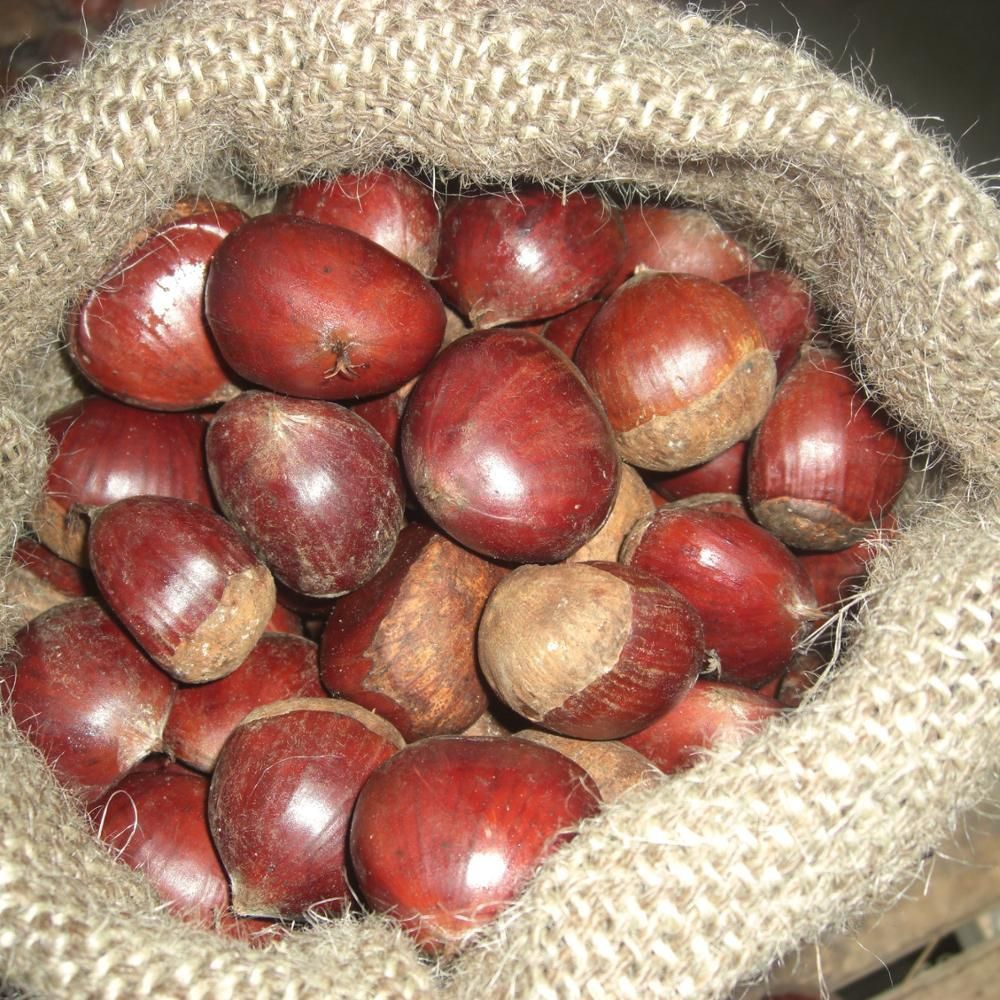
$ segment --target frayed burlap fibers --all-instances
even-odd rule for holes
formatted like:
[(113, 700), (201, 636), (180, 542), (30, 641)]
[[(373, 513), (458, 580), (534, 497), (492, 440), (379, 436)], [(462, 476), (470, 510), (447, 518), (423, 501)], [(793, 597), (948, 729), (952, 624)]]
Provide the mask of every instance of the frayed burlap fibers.
[(790, 949), (831, 927), (846, 927), (899, 890), (964, 811), (984, 799), (1000, 760), (1000, 667), (996, 655), (1000, 529), (995, 487), (1000, 477), (1000, 273), (1000, 219), (993, 201), (904, 120), (797, 52), (753, 34), (653, 4), (446, 0), (181, 0), (102, 45), (85, 68), (27, 95), (0, 122), (0, 523), (6, 552), (37, 491), (45, 450), (37, 423), (52, 403), (77, 391), (56, 347), (60, 318), (78, 290), (95, 279), (139, 222), (153, 218), (180, 192), (203, 189), (236, 172), (263, 188), (303, 175), (412, 158), (442, 176), (494, 181), (531, 176), (563, 187), (596, 181), (708, 203), (785, 251), (847, 328), (867, 385), (903, 424), (920, 433), (947, 486), (908, 507), (902, 539), (878, 564), (842, 667), (806, 705), (740, 751), (724, 747), (703, 767), (626, 795), (545, 865), (527, 893), (451, 970), (434, 970), (390, 927), (376, 919), (337, 920), (256, 951), (196, 930), (166, 915), (138, 876), (108, 858), (5, 715), (0, 732), (0, 973), (10, 988), (44, 998), (456, 997), (719, 998)]

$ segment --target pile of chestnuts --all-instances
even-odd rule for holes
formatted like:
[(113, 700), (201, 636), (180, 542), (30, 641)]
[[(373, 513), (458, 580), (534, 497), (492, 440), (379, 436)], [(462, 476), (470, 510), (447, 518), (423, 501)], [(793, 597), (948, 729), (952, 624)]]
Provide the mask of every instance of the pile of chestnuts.
[(96, 392), (50, 415), (52, 457), (31, 530), (18, 546), (10, 585), (29, 619), (0, 667), (0, 686), (16, 721), (86, 808), (99, 838), (146, 877), (179, 916), (253, 942), (355, 906), (394, 915), (427, 954), (446, 959), (522, 890), (542, 860), (624, 789), (691, 765), (719, 737), (749, 732), (798, 701), (826, 663), (805, 641), (859, 583), (878, 544), (895, 530), (891, 511), (910, 465), (905, 441), (860, 390), (847, 359), (827, 337), (804, 281), (750, 249), (704, 210), (656, 203), (615, 208), (591, 190), (562, 195), (537, 186), (441, 196), (409, 173), (386, 168), (284, 189), (268, 213), (250, 217), (234, 206), (191, 198), (132, 241), (116, 266), (78, 300), (66, 325), (67, 352)]

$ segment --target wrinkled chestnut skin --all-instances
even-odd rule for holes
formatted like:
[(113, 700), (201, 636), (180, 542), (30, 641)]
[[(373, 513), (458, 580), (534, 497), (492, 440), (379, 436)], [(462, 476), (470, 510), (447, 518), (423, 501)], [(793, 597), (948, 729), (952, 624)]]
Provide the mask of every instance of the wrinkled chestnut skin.
[(177, 680), (197, 682), (215, 680), (236, 668), (258, 641), (275, 607), (275, 587), (270, 572), (259, 560), (241, 533), (220, 515), (200, 505), (170, 497), (144, 496), (125, 498), (94, 513), (89, 536), (90, 564), (102, 596), (145, 651)]
[(245, 532), (274, 575), (295, 591), (313, 597), (332, 597), (355, 589), (373, 576), (389, 557), (403, 523), (403, 486), (398, 464), (387, 444), (367, 422), (339, 404), (250, 391), (224, 405), (212, 420), (205, 443), (211, 480), (224, 513)]
[(748, 498), (755, 518), (788, 545), (802, 549), (828, 551), (843, 548), (860, 541), (875, 529), (897, 499), (908, 472), (910, 454), (902, 436), (862, 392), (843, 356), (832, 350), (813, 348), (804, 350), (781, 384), (770, 409), (755, 434), (748, 458)]
[(520, 893), (542, 860), (574, 835), (574, 825), (597, 812), (601, 800), (596, 786), (582, 768), (553, 749), (515, 738), (440, 736), (420, 741), (399, 752), (370, 777), (358, 799), (350, 831), (350, 852), (358, 885), (366, 901), (378, 911), (392, 913), (425, 951), (445, 957), (455, 954), (468, 934), (491, 920)]
[(162, 738), (165, 747), (179, 759), (200, 771), (211, 772), (225, 739), (250, 711), (263, 705), (291, 698), (319, 698), (327, 695), (319, 679), (316, 643), (300, 636), (265, 633), (248, 656), (236, 670), (224, 677), (206, 684), (178, 686)]
[(754, 319), (741, 298), (720, 283), (692, 275), (647, 271), (638, 274), (616, 290), (587, 326), (573, 358), (608, 414), (622, 459), (641, 468), (669, 473), (706, 462), (741, 440), (748, 438), (764, 415), (773, 396), (776, 376), (773, 360)]
[(436, 266), (440, 234), (440, 214), (432, 192), (423, 184), (405, 172), (382, 167), (362, 174), (345, 173), (329, 180), (320, 180), (290, 187), (280, 194), (275, 205), (275, 211), (309, 217), (318, 222), (341, 227), (359, 233), (407, 262), (423, 274), (430, 275)]
[(467, 335), (452, 344), (435, 359), (412, 391), (403, 420), (401, 444), (405, 469), (414, 494), (435, 523), (459, 542), (486, 556), (517, 562), (554, 562), (566, 557), (595, 534), (607, 518), (618, 491), (620, 471), (611, 431), (603, 412), (577, 370), (556, 347), (534, 334), (486, 331)]
[(784, 706), (774, 699), (742, 686), (700, 679), (680, 702), (645, 728), (623, 739), (624, 744), (640, 753), (665, 773), (673, 773), (693, 766), (697, 761), (699, 754), (724, 738), (729, 738), (738, 733), (748, 736), (760, 729), (768, 719), (782, 712)]
[(795, 654), (796, 647), (819, 617), (815, 596), (806, 571), (791, 552), (770, 533), (744, 516), (687, 506), (665, 505), (635, 526), (622, 547), (621, 562), (648, 571), (677, 590), (694, 606), (704, 622), (706, 647), (719, 655), (722, 680), (757, 687), (778, 675)]
[(222, 240), (246, 219), (244, 213), (231, 206), (220, 206), (217, 211), (207, 210), (166, 223), (133, 250), (87, 294), (74, 313), (66, 337), (71, 356), (85, 376), (102, 391), (126, 403), (161, 410), (189, 410), (221, 402), (239, 393), (205, 324), (202, 300), (209, 261)]
[(348, 825), (357, 795), (372, 771), (404, 745), (401, 737), (390, 724), (346, 700), (304, 698), (282, 701), (251, 712), (231, 734), (222, 748), (211, 781), (209, 796), (209, 826), (232, 885), (234, 910), (241, 915), (292, 919), (302, 917), (311, 907), (324, 914), (339, 913), (349, 901), (345, 866)]
[(55, 443), (55, 450), (49, 464), (41, 498), (33, 513), (33, 524), (40, 540), (57, 554), (83, 567), (87, 562), (87, 519), (71, 509), (77, 504), (87, 507), (101, 507), (126, 497), (146, 494), (172, 496), (190, 500), (210, 508), (215, 506), (204, 457), (205, 421), (198, 414), (154, 412), (95, 395), (73, 403), (50, 415), (45, 427)]
[(131, 771), (91, 808), (91, 819), (100, 839), (114, 851), (117, 859), (142, 873), (176, 916), (212, 929), (223, 920), (229, 908), (229, 884), (210, 835), (207, 818), (208, 778), (177, 766), (168, 766), (161, 769)]
[(444, 208), (437, 282), (442, 294), (478, 329), (556, 316), (597, 295), (619, 264), (625, 246), (618, 213), (593, 196), (578, 192), (566, 196), (527, 185), (513, 194), (490, 194), (453, 198)]
[(251, 382), (288, 395), (327, 400), (353, 399), (390, 392), (418, 374), (441, 346), (445, 325), (444, 303), (429, 282), (414, 267), (357, 233), (292, 215), (272, 214), (253, 218), (225, 239), (214, 255), (205, 288), (205, 314), (222, 355), (234, 370)]
[(476, 627), (488, 595), (506, 571), (462, 548), (431, 528), (415, 523), (405, 527), (388, 562), (370, 582), (339, 600), (324, 629), (320, 654), (320, 670), (323, 683), (330, 692), (368, 708), (392, 722), (408, 742), (432, 735), (462, 732), (487, 709), (486, 691), (478, 671), (475, 650)]
[(102, 794), (148, 754), (160, 749), (162, 734), (176, 685), (146, 655), (122, 627), (94, 599), (85, 597), (57, 606), (37, 617), (15, 635), (14, 647), (0, 663), (0, 698), (10, 697), (10, 711), (17, 726), (43, 754), (59, 780), (91, 801)]

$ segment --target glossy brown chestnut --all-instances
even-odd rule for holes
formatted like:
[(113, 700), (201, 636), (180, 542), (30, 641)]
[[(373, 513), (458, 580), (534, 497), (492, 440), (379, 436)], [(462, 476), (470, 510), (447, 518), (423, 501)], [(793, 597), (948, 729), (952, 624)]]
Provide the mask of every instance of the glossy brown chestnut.
[(72, 563), (59, 557), (48, 548), (29, 536), (24, 536), (18, 540), (13, 551), (11, 565), (5, 578), (5, 600), (16, 605), (25, 622), (56, 605), (92, 593), (95, 586), (89, 573)]
[(639, 269), (691, 274), (719, 281), (746, 274), (753, 267), (748, 249), (725, 231), (711, 214), (699, 209), (636, 204), (623, 209), (622, 218), (626, 247), (621, 265), (605, 290), (608, 294), (627, 280)]
[(596, 786), (581, 767), (550, 748), (514, 738), (440, 736), (409, 745), (371, 775), (359, 797), (350, 829), (350, 855), (363, 899), (378, 911), (392, 913), (425, 951), (445, 957), (453, 956), (476, 929), (489, 922), (520, 893), (540, 863), (562, 844), (574, 836), (576, 824), (599, 811), (600, 799)]
[(398, 464), (387, 444), (365, 420), (338, 404), (250, 391), (224, 405), (214, 417), (207, 433), (206, 450), (211, 480), (224, 513), (241, 528), (275, 575), (290, 587), (308, 596), (331, 597), (357, 588), (375, 574), (389, 557), (403, 523), (403, 486)]
[(566, 196), (526, 185), (512, 194), (487, 194), (451, 199), (444, 210), (437, 282), (445, 297), (478, 329), (556, 316), (595, 296), (618, 267), (625, 247), (618, 212), (594, 196), (578, 192)]
[(175, 687), (169, 676), (157, 667), (114, 619), (94, 599), (85, 597), (61, 604), (35, 618), (15, 635), (14, 646), (0, 664), (0, 695), (8, 704), (16, 725), (42, 753), (61, 782), (92, 800), (105, 792), (146, 755), (162, 748), (162, 735)]
[(304, 698), (273, 703), (252, 711), (232, 732), (223, 747), (211, 779), (208, 814), (211, 833), (231, 882), (233, 910), (242, 915), (291, 919), (301, 917), (308, 911), (332, 915), (342, 910), (349, 900), (345, 867), (348, 825), (357, 795), (373, 770), (404, 745), (401, 736), (387, 721), (345, 700)]
[(126, 497), (146, 494), (174, 496), (212, 507), (214, 503), (204, 458), (205, 421), (196, 414), (153, 412), (95, 395), (68, 405), (50, 416), (45, 426), (56, 447), (48, 467), (42, 494), (33, 514), (34, 529), (42, 542), (62, 557), (82, 566), (86, 565), (88, 521), (75, 507), (101, 507)]
[(593, 537), (566, 558), (571, 562), (602, 561), (617, 561), (623, 540), (637, 521), (655, 509), (655, 504), (643, 479), (633, 467), (622, 462), (619, 490), (607, 520)]
[(666, 472), (687, 468), (707, 461), (751, 434), (767, 409), (773, 395), (776, 377), (773, 359), (747, 306), (736, 294), (719, 283), (690, 275), (648, 271), (638, 274), (616, 290), (587, 327), (573, 358), (607, 412), (623, 459), (642, 468)]
[(803, 566), (777, 538), (744, 516), (679, 505), (665, 505), (636, 525), (622, 547), (621, 562), (645, 570), (679, 591), (694, 607), (704, 623), (706, 647), (719, 655), (722, 679), (756, 687), (779, 675), (818, 618), (815, 595)]
[(200, 505), (171, 497), (144, 496), (127, 498), (93, 512), (89, 540), (90, 565), (99, 589), (109, 606), (153, 660), (179, 681), (198, 683), (214, 680), (233, 671), (256, 645), (275, 607), (275, 584), (267, 567), (259, 560), (243, 536), (224, 517)]
[(748, 448), (747, 442), (739, 441), (709, 461), (692, 467), (663, 475), (649, 477), (653, 488), (666, 499), (675, 500), (694, 495), (708, 493), (723, 493), (744, 494), (746, 489), (746, 456)]
[(223, 361), (205, 323), (203, 311), (204, 286), (210, 259), (222, 240), (247, 218), (233, 206), (220, 205), (216, 210), (202, 204), (200, 212), (167, 222), (125, 256), (84, 298), (72, 315), (66, 338), (70, 354), (84, 375), (103, 392), (127, 403), (159, 410), (188, 410), (222, 402), (240, 391)]
[(748, 497), (755, 518), (788, 545), (809, 550), (836, 550), (860, 541), (876, 527), (897, 499), (908, 472), (910, 454), (903, 438), (874, 403), (865, 397), (842, 355), (829, 349), (806, 348), (777, 391), (774, 402), (754, 437), (748, 460)]
[(253, 218), (225, 239), (213, 257), (205, 289), (205, 311), (211, 330), (225, 359), (235, 371), (253, 383), (289, 395), (328, 400), (359, 398), (390, 392), (418, 374), (441, 346), (446, 318), (439, 294), (414, 267), (357, 233), (297, 216), (273, 214)]
[(742, 686), (700, 679), (676, 706), (642, 730), (624, 738), (623, 743), (643, 755), (665, 773), (674, 773), (694, 765), (702, 752), (725, 740), (748, 738), (760, 729), (768, 720), (782, 711), (783, 707), (778, 701)]
[(209, 832), (207, 817), (208, 778), (175, 766), (130, 772), (91, 808), (91, 819), (99, 838), (114, 851), (117, 859), (142, 873), (173, 914), (184, 920), (209, 928), (217, 927), (229, 911), (229, 884)]
[(327, 695), (319, 679), (316, 643), (300, 636), (267, 633), (263, 635), (245, 660), (227, 676), (206, 684), (180, 686), (176, 692), (163, 735), (164, 746), (179, 759), (200, 771), (211, 772), (225, 739), (250, 711), (264, 705), (293, 698), (321, 698)]
[(319, 222), (348, 229), (360, 234), (406, 261), (423, 274), (431, 275), (437, 262), (440, 233), (440, 215), (433, 193), (424, 184), (405, 172), (383, 167), (362, 174), (346, 173), (333, 178), (293, 186), (280, 193), (275, 206), (275, 211), (307, 217)]
[(818, 328), (818, 318), (808, 289), (802, 280), (789, 272), (779, 269), (766, 269), (735, 277), (723, 282), (747, 303), (774, 357), (779, 380), (784, 376), (795, 361), (802, 346)]
[(608, 561), (540, 566), (520, 566), (498, 583), (486, 604), (478, 630), (479, 659), (483, 675), (501, 700), (522, 716), (565, 736), (608, 741), (638, 730), (674, 705), (694, 683), (706, 659), (703, 631), (698, 614), (679, 593), (646, 572)]
[(349, 699), (389, 719), (408, 742), (432, 735), (462, 732), (486, 710), (487, 698), (475, 655), (476, 629), (485, 601), (505, 570), (477, 556), (424, 525), (410, 524), (404, 529), (388, 562), (370, 582), (339, 600), (325, 627), (320, 654), (320, 671), (323, 684), (333, 694)]
[(401, 445), (404, 464), (413, 493), (436, 524), (462, 544), (484, 555), (517, 562), (560, 561), (594, 536), (608, 516), (617, 493), (620, 471), (611, 430), (598, 403), (575, 367), (559, 350), (537, 335), (487, 331), (464, 336), (436, 357), (412, 392), (403, 420)]

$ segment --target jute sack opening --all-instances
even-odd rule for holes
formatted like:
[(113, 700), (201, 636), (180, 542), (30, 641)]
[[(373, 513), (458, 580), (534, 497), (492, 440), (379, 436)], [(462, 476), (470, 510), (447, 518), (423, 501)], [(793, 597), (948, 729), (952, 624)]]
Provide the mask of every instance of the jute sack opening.
[(525, 897), (448, 973), (433, 971), (391, 927), (376, 919), (334, 921), (257, 952), (192, 928), (166, 915), (140, 878), (104, 854), (35, 754), (3, 715), (0, 778), (0, 944), (7, 983), (43, 997), (720, 997), (794, 946), (829, 928), (848, 926), (901, 888), (961, 813), (984, 799), (1000, 759), (1000, 665), (996, 661), (1000, 535), (995, 489), (1000, 474), (1000, 279), (1000, 218), (992, 201), (900, 117), (796, 52), (753, 34), (643, 3), (520, 2), (488, 5), (472, 0), (199, 0), (174, 4), (124, 38), (106, 42), (85, 69), (36, 93), (5, 114), (0, 134), (2, 526), (6, 553), (37, 492), (46, 449), (37, 425), (51, 405), (77, 391), (55, 346), (61, 314), (78, 290), (96, 278), (139, 222), (153, 218), (178, 194), (238, 169), (259, 185), (407, 157), (474, 181), (532, 177), (563, 185), (602, 180), (713, 205), (782, 247), (848, 327), (868, 386), (904, 424), (922, 433), (944, 476), (938, 496), (910, 505), (902, 539), (875, 567), (872, 589), (842, 667), (807, 705), (743, 749), (723, 748), (705, 766), (630, 795), (608, 809), (542, 869)]

